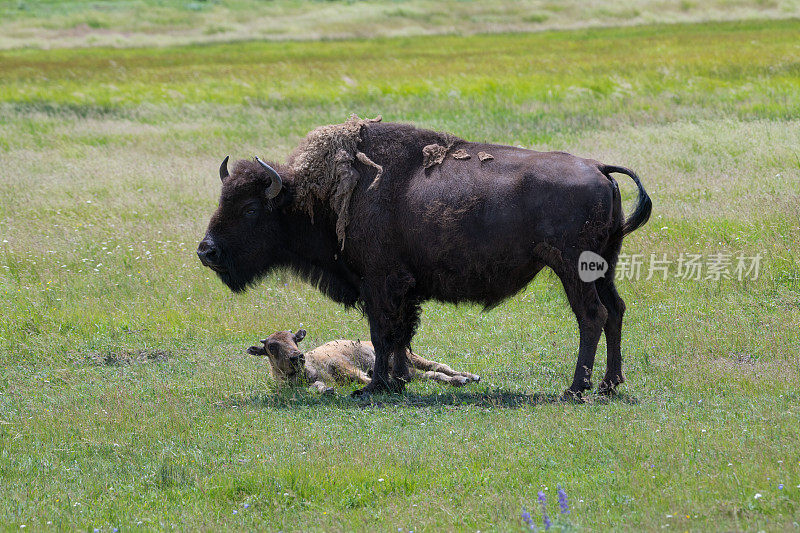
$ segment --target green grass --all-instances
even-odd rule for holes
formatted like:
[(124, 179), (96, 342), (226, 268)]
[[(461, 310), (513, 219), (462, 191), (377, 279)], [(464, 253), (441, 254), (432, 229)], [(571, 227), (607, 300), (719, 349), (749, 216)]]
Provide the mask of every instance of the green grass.
[[(254, 42), (120, 50), (108, 48), (0, 51), (0, 394), (0, 528), (145, 529), (392, 530), (516, 530), (523, 506), (533, 510), (538, 490), (546, 490), (554, 514), (556, 483), (565, 487), (573, 506), (569, 523), (582, 530), (789, 530), (799, 521), (800, 254), (800, 97), (796, 20), (649, 26), (537, 33), (284, 43)], [(485, 315), (476, 307), (427, 304), (414, 346), (419, 352), (483, 376), (483, 383), (455, 391), (435, 384), (413, 384), (405, 397), (381, 397), (374, 406), (352, 402), (342, 387), (333, 399), (277, 391), (264, 361), (242, 353), (252, 342), (277, 329), (308, 328), (307, 348), (335, 338), (368, 338), (367, 322), (356, 312), (344, 311), (298, 281), (277, 274), (243, 297), (231, 295), (193, 256), (219, 192), (216, 168), (223, 156), (283, 158), (306, 131), (319, 124), (343, 121), (351, 112), (451, 131), (466, 138), (569, 151), (636, 169), (654, 199), (653, 220), (625, 240), (625, 253), (764, 254), (757, 281), (624, 280), (619, 287), (628, 304), (623, 345), (628, 382), (617, 400), (577, 407), (552, 401), (572, 377), (578, 332), (557, 279), (545, 272), (523, 293)], [(635, 193), (629, 182), (621, 181), (629, 210)], [(596, 371), (605, 369), (602, 342)]]

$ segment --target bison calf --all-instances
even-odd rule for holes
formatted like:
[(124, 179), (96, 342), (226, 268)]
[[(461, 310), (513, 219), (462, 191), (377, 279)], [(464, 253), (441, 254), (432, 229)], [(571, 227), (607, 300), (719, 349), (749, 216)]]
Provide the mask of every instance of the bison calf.
[[(304, 354), (297, 345), (306, 336), (306, 330), (300, 329), (295, 335), (290, 331), (277, 332), (262, 340), (262, 346), (252, 346), (247, 350), (251, 355), (268, 356), (274, 379), (294, 385), (307, 384), (320, 393), (332, 392), (332, 383), (346, 384), (350, 383), (369, 384), (375, 366), (376, 354), (371, 342), (344, 340), (331, 341)], [(407, 365), (412, 369), (412, 379), (423, 380), (434, 380), (454, 386), (460, 386), (479, 381), (480, 377), (471, 373), (455, 371), (447, 365), (423, 358), (407, 349), (405, 353)]]

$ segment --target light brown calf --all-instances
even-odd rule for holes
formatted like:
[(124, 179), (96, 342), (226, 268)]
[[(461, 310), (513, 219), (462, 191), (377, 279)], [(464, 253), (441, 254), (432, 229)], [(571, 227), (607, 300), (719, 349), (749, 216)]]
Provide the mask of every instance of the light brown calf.
[[(294, 385), (307, 384), (320, 393), (332, 393), (332, 383), (344, 384), (354, 383), (369, 384), (375, 363), (375, 351), (371, 342), (365, 341), (337, 340), (329, 342), (304, 354), (297, 345), (306, 336), (306, 330), (300, 329), (295, 335), (290, 331), (277, 332), (262, 340), (262, 346), (252, 346), (247, 350), (251, 355), (268, 356), (274, 379)], [(412, 380), (434, 380), (454, 386), (460, 386), (479, 381), (480, 377), (471, 373), (455, 371), (447, 365), (426, 359), (406, 349), (407, 362), (412, 372)]]

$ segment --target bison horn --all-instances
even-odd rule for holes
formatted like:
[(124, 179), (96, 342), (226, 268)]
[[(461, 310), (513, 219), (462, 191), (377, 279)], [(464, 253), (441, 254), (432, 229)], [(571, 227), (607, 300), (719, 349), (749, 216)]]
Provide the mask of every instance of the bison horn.
[(224, 182), (227, 177), (229, 177), (229, 173), (228, 170), (227, 165), (229, 158), (227, 155), (221, 164), (219, 170), (220, 179)]
[(260, 158), (256, 157), (256, 161), (266, 170), (271, 177), (271, 183), (269, 187), (266, 192), (267, 199), (272, 199), (276, 197), (282, 188), (282, 181), (280, 175), (271, 167), (262, 161)]

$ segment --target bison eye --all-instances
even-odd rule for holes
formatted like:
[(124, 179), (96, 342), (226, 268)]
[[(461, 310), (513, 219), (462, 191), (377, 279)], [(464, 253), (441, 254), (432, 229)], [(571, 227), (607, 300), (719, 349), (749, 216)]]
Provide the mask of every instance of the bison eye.
[(243, 212), (243, 215), (247, 217), (255, 217), (258, 213), (258, 209), (254, 206), (250, 206), (252, 207), (245, 208)]

